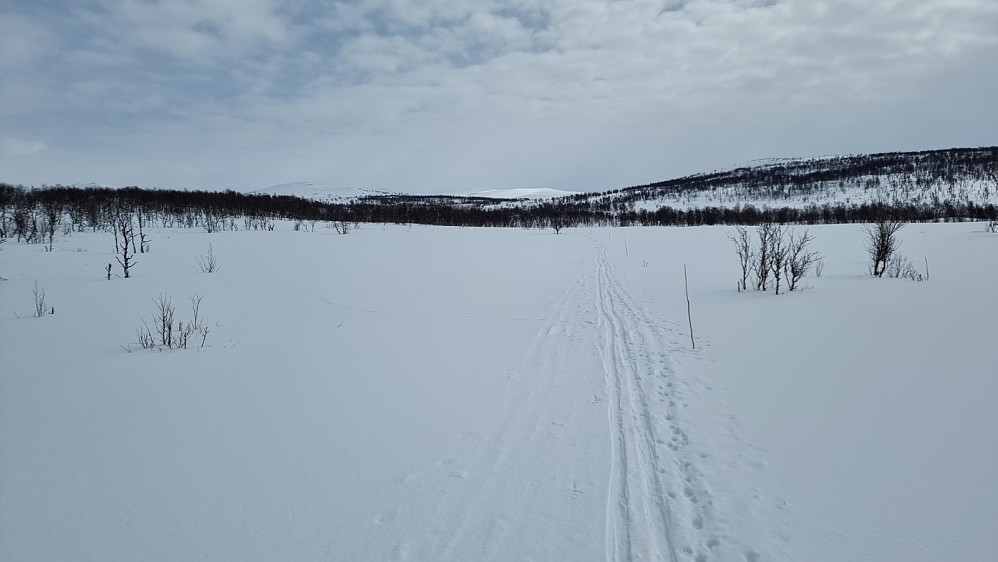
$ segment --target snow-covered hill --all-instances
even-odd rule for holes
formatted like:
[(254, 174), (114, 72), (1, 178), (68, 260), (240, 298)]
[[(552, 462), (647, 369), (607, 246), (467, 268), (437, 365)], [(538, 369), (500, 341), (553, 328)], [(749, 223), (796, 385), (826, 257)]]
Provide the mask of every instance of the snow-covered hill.
[[(336, 201), (340, 202), (363, 197), (372, 197), (390, 195), (401, 195), (398, 193), (353, 187), (334, 187), (322, 183), (306, 182), (294, 182), (275, 185), (262, 189), (249, 192), (256, 194), (287, 195), (322, 201)], [(576, 194), (576, 192), (540, 187), (524, 188), (476, 190), (451, 190), (447, 192), (427, 195), (429, 197), (440, 195), (459, 198), (463, 197), (505, 199), (525, 199), (529, 200), (562, 197)]]
[(568, 191), (550, 188), (514, 188), (510, 189), (497, 189), (477, 191), (469, 194), (469, 196), (476, 197), (484, 197), (502, 199), (544, 199), (562, 197), (573, 195), (579, 192)]
[(248, 192), (254, 194), (283, 195), (328, 202), (342, 202), (363, 196), (378, 195), (386, 194), (388, 192), (354, 187), (336, 187), (321, 183), (307, 182), (294, 182), (274, 185), (262, 189)]
[(676, 209), (733, 208), (751, 205), (761, 208), (789, 207), (794, 208), (871, 204), (929, 206), (998, 204), (998, 147), (954, 149), (917, 152), (838, 156), (804, 159), (767, 159), (717, 171), (601, 193), (587, 194), (587, 199), (604, 201), (633, 210), (653, 211), (665, 206)]

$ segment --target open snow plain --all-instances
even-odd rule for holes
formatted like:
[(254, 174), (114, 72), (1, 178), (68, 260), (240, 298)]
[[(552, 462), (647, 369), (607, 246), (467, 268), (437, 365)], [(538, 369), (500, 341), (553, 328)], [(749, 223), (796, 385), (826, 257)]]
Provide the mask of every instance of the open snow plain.
[[(115, 245), (110, 234), (77, 233), (56, 239), (54, 250), (8, 242), (0, 253), (0, 526), (0, 560), (424, 560), (917, 561), (998, 559), (998, 323), (998, 238), (975, 223), (907, 225), (902, 252), (931, 268), (928, 283), (869, 277), (860, 225), (812, 227), (815, 248), (825, 254), (825, 273), (791, 295), (735, 291), (738, 265), (725, 228), (566, 229), (558, 236), (549, 231), (364, 225), (344, 236), (330, 229), (221, 232), (153, 229), (151, 253), (138, 255), (131, 279), (103, 277)], [(209, 329), (206, 346), (165, 352), (138, 349), (136, 331), (161, 294), (171, 294), (180, 321), (189, 319), (187, 299), (202, 294), (201, 315)], [(691, 350), (682, 265), (688, 269), (697, 350)], [(222, 269), (205, 275), (196, 264), (211, 242)], [(35, 281), (55, 314), (32, 318)]]

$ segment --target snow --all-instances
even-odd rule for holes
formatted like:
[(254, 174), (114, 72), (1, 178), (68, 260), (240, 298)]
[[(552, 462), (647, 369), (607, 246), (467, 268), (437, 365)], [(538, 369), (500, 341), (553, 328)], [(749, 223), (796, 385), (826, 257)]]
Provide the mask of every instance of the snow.
[(306, 182), (302, 181), (274, 185), (248, 193), (255, 194), (291, 196), (320, 201), (333, 202), (340, 202), (368, 195), (380, 195), (386, 192), (361, 188), (333, 186), (317, 182)]
[(782, 188), (778, 186), (750, 187), (739, 184), (701, 191), (686, 190), (652, 196), (649, 200), (638, 200), (633, 209), (654, 211), (663, 206), (684, 210), (709, 207), (734, 208), (752, 205), (759, 209), (798, 208), (844, 205), (846, 206), (879, 203), (936, 206), (945, 201), (958, 204), (974, 203), (979, 205), (998, 204), (998, 193), (994, 181), (962, 179), (952, 184), (940, 181), (925, 185), (899, 182), (896, 186), (888, 181), (877, 187), (864, 187), (863, 183), (883, 180), (881, 176), (866, 176), (858, 179), (855, 185), (841, 185), (837, 182), (819, 182), (812, 189), (803, 191), (792, 187)]
[(471, 196), (505, 199), (541, 199), (563, 197), (574, 195), (579, 192), (539, 187), (537, 188), (522, 188), (500, 189), (484, 190), (472, 193)]
[[(998, 425), (996, 361), (998, 238), (976, 223), (907, 225), (902, 250), (917, 263), (929, 260), (929, 282), (869, 278), (858, 224), (811, 227), (826, 270), (794, 294), (736, 293), (737, 265), (726, 227), (532, 230), (362, 226), (345, 236), (321, 227), (307, 233), (280, 222), (275, 232), (154, 229), (150, 253), (138, 255), (132, 279), (103, 277), (114, 247), (110, 234), (79, 232), (57, 239), (54, 252), (8, 240), (0, 253), (0, 527), (1, 560), (339, 559), (344, 560), (989, 560), (998, 558)], [(206, 347), (167, 351), (138, 350), (135, 331), (163, 293), (171, 295), (180, 319), (188, 320), (187, 298), (203, 294), (201, 313), (210, 329)], [(34, 281), (43, 288), (55, 314), (32, 318)], [(696, 351), (690, 348), (682, 265), (688, 266)], [(222, 270), (204, 275), (196, 264), (211, 243)]]
[[(287, 195), (322, 201), (343, 201), (364, 196), (385, 195), (389, 192), (353, 187), (336, 187), (318, 182), (293, 182), (270, 186), (266, 188), (250, 192), (256, 194)], [(482, 190), (464, 189), (450, 189), (444, 190), (438, 195), (457, 196), (482, 197), (500, 199), (541, 199), (568, 196), (578, 192), (539, 187), (531, 188), (493, 189)]]

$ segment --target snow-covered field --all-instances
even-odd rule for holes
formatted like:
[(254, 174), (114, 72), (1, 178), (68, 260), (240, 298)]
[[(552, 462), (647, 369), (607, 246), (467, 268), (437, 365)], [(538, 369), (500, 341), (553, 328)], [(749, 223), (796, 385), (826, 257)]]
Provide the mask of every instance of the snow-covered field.
[[(0, 252), (0, 524), (0, 560), (427, 560), (918, 561), (998, 559), (998, 322), (998, 238), (975, 223), (907, 225), (902, 250), (917, 263), (928, 258), (929, 282), (869, 278), (859, 225), (811, 227), (826, 263), (823, 275), (791, 295), (736, 291), (737, 264), (726, 228), (567, 229), (563, 231), (364, 226), (343, 236), (328, 228), (299, 233), (282, 223), (275, 232), (153, 230), (151, 253), (140, 254), (131, 279), (103, 277), (115, 247), (110, 234), (77, 233), (56, 239), (54, 251), (8, 241)], [(206, 347), (167, 351), (138, 350), (136, 331), (161, 294), (171, 294), (180, 320), (189, 320), (187, 299), (197, 292), (208, 331)], [(697, 350), (691, 349), (683, 277), (684, 263), (688, 271)], [(222, 270), (205, 275), (196, 264), (211, 243)], [(32, 318), (35, 281), (55, 313)]]

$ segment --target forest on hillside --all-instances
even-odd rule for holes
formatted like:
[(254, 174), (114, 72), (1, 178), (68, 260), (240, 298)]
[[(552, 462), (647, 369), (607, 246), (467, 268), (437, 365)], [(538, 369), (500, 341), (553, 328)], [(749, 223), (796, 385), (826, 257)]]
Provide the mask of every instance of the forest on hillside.
[(198, 191), (158, 189), (49, 186), (31, 187), (0, 183), (0, 237), (31, 241), (50, 240), (59, 229), (110, 229), (125, 216), (142, 225), (214, 229), (266, 229), (275, 220), (292, 220), (305, 229), (320, 221), (343, 225), (361, 223), (414, 224), (478, 227), (561, 228), (585, 226), (668, 226), (863, 223), (886, 219), (908, 222), (982, 220), (998, 221), (998, 147), (988, 147), (782, 161), (687, 177), (640, 186), (541, 200), (518, 200), (477, 197), (382, 194), (335, 202), (320, 201), (287, 195), (249, 194), (232, 191)]

